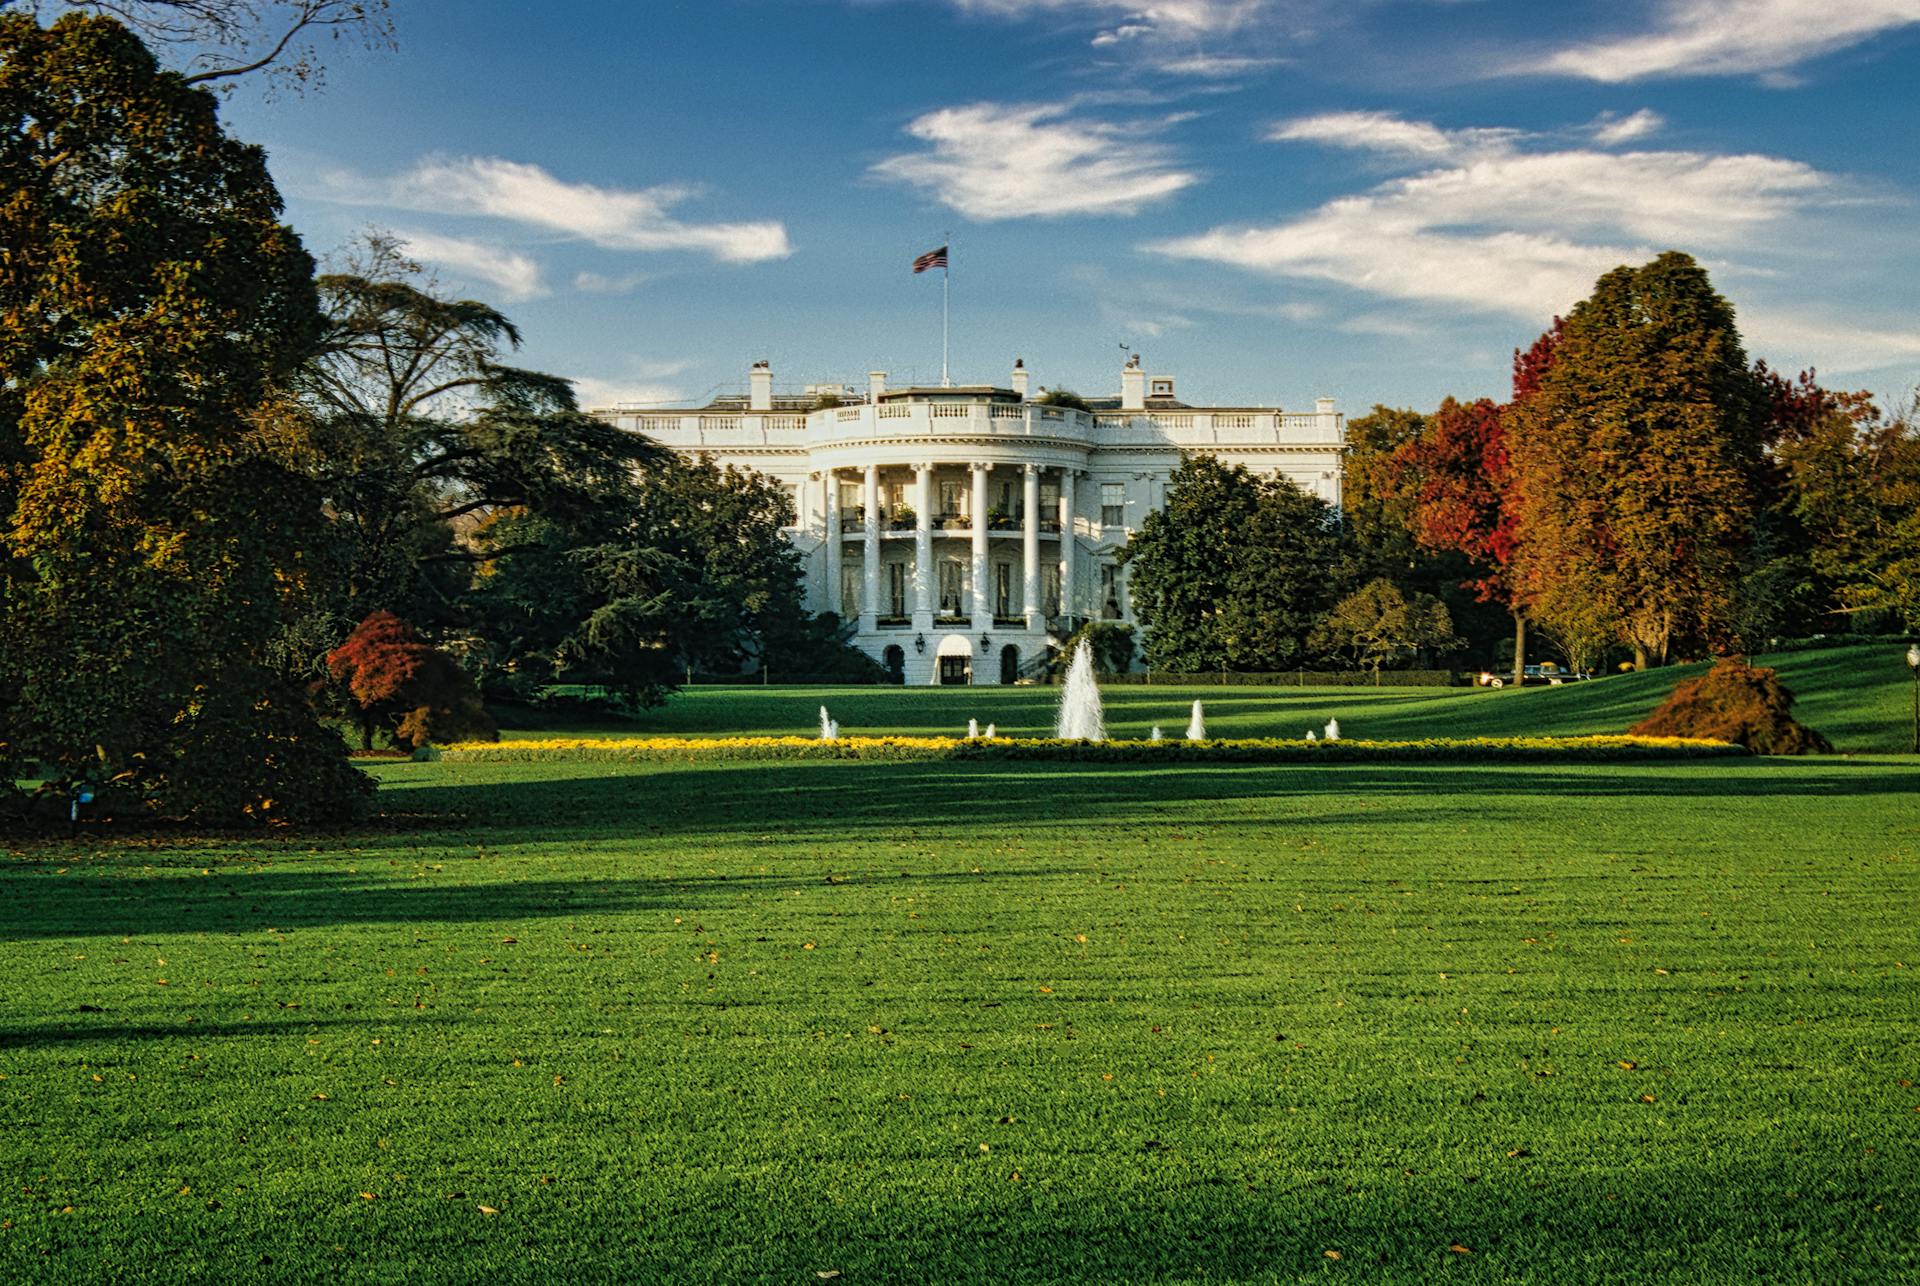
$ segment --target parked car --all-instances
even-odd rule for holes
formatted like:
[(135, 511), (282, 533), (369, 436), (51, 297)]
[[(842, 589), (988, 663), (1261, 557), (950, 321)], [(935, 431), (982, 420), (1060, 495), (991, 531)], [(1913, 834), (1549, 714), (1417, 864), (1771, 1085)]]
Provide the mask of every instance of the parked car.
[[(1594, 676), (1590, 673), (1566, 669), (1553, 662), (1525, 665), (1523, 672), (1523, 682), (1528, 685), (1561, 686), (1564, 682), (1586, 680)], [(1476, 676), (1475, 685), (1496, 688), (1502, 688), (1512, 682), (1511, 672), (1482, 671)]]

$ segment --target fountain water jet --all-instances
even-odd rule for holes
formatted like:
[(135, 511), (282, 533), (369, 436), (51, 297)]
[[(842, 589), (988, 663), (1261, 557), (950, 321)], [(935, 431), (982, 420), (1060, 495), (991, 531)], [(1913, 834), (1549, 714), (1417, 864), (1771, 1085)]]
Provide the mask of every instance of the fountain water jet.
[(1198, 698), (1193, 703), (1191, 717), (1185, 738), (1190, 741), (1202, 741), (1207, 739), (1207, 734), (1202, 703)]
[(995, 739), (997, 736), (997, 725), (990, 722), (984, 734), (986, 739)]
[(1330, 719), (1325, 729), (1325, 740), (1330, 741), (1338, 741), (1341, 735), (1337, 718)]
[(1305, 732), (1305, 740), (1310, 743), (1315, 742), (1317, 739), (1316, 734), (1310, 729)]
[(1163, 733), (1160, 726), (1154, 725), (1151, 731), (1149, 741), (1158, 742), (1163, 740)]
[(839, 724), (831, 718), (824, 704), (820, 709), (820, 730), (819, 739), (823, 741), (835, 741), (839, 739)]
[(1106, 740), (1102, 702), (1094, 675), (1093, 656), (1088, 640), (1083, 639), (1076, 649), (1068, 670), (1057, 718), (1055, 736), (1061, 740)]
[(967, 732), (967, 739), (978, 739), (980, 736), (980, 731), (977, 719), (970, 719), (968, 723)]

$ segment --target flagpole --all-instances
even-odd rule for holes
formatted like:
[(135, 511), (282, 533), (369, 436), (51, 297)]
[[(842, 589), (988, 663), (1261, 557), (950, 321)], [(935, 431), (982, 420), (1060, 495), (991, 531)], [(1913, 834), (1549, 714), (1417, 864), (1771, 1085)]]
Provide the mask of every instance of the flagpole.
[(944, 257), (947, 261), (943, 265), (943, 347), (942, 388), (951, 388), (951, 383), (949, 367), (950, 347), (950, 327), (949, 322), (950, 300), (950, 276), (951, 236), (950, 230), (946, 235), (946, 253)]

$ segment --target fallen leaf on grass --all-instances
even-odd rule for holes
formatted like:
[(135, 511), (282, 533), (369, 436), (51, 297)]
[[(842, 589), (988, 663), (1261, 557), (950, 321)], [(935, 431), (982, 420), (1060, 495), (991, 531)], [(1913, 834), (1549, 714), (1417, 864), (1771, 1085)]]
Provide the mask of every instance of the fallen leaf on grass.
[(1461, 1255), (1468, 1255), (1473, 1253), (1471, 1249), (1462, 1244), (1456, 1242), (1449, 1246), (1450, 1252)]
[(487, 1216), (493, 1216), (499, 1213), (497, 1209), (483, 1204), (478, 1206), (479, 1212)]
[(816, 1278), (823, 1280), (830, 1280), (839, 1278), (841, 1274), (840, 1270), (834, 1269), (827, 1270), (816, 1270), (815, 1274)]
[(1341, 1260), (1342, 1256), (1340, 1252), (1332, 1249), (1328, 1249), (1323, 1252), (1325, 1258), (1332, 1261), (1337, 1261)]
[(376, 1199), (376, 1195), (371, 1192), (363, 1191), (358, 1194), (363, 1200), (372, 1201)]
[(1619, 1060), (1616, 1065), (1623, 1070), (1635, 1070), (1638, 1064), (1632, 1060)]

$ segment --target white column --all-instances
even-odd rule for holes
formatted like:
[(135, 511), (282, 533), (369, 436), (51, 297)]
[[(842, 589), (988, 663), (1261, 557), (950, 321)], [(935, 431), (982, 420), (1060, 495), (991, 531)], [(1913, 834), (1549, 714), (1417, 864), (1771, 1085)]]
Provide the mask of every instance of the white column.
[(826, 531), (825, 548), (826, 610), (838, 615), (844, 610), (841, 599), (842, 559), (841, 521), (837, 472), (829, 468), (823, 474), (825, 489), (825, 521)]
[(1023, 490), (1023, 588), (1022, 606), (1027, 618), (1028, 628), (1041, 628), (1045, 622), (1040, 599), (1039, 544), (1039, 466), (1029, 464), (1024, 467)]
[(932, 628), (935, 588), (931, 528), (931, 514), (933, 469), (931, 464), (915, 464), (915, 628), (924, 631)]
[(991, 464), (974, 463), (972, 467), (972, 571), (973, 589), (971, 603), (972, 628), (977, 631), (986, 632), (992, 624), (993, 605), (990, 597), (988, 527), (988, 474)]
[(863, 517), (864, 587), (860, 627), (864, 633), (876, 630), (881, 588), (881, 549), (879, 503), (878, 465), (870, 464), (865, 467), (863, 485)]
[(1061, 528), (1059, 549), (1060, 567), (1060, 613), (1064, 618), (1073, 616), (1076, 541), (1074, 531), (1077, 470), (1061, 469), (1060, 476), (1059, 519)]

